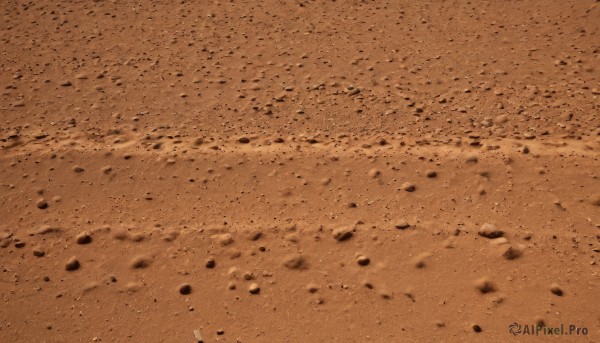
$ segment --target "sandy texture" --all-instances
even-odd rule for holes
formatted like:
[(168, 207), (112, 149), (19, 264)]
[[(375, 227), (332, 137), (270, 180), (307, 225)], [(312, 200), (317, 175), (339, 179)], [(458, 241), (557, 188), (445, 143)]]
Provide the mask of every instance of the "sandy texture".
[(201, 335), (205, 342), (498, 342), (550, 339), (509, 333), (510, 324), (586, 327), (586, 334), (555, 337), (554, 341), (595, 342), (600, 340), (600, 29), (600, 3), (592, 0), (550, 1), (146, 1), (1, 1), (0, 86), (0, 342), (196, 342)]

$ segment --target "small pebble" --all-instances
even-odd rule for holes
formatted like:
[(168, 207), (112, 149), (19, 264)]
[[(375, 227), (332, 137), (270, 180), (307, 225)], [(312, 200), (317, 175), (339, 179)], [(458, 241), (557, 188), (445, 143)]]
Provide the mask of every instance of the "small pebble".
[(150, 264), (150, 260), (147, 258), (143, 256), (137, 256), (131, 260), (130, 265), (133, 269), (142, 269), (148, 267)]
[(394, 224), (395, 228), (400, 230), (404, 230), (410, 227), (410, 226), (407, 221), (403, 220), (399, 220)]
[(493, 238), (497, 238), (503, 236), (504, 232), (503, 231), (498, 229), (495, 225), (488, 223), (484, 223), (478, 232), (479, 235), (483, 237), (492, 239)]
[(475, 281), (475, 288), (481, 292), (483, 294), (484, 294), (496, 291), (496, 287), (495, 286), (490, 280), (485, 277), (483, 277)]
[(467, 164), (474, 164), (478, 163), (478, 157), (476, 156), (468, 156), (466, 160)]
[(373, 168), (371, 169), (370, 169), (368, 173), (369, 177), (374, 178), (376, 178), (381, 175), (381, 172), (377, 169)]
[(417, 268), (422, 269), (420, 268), (425, 268), (426, 264), (426, 259), (428, 259), (431, 255), (431, 253), (425, 252), (423, 252), (416, 256), (412, 261), (413, 265)]
[(312, 283), (309, 283), (306, 287), (307, 291), (310, 293), (315, 293), (317, 292), (319, 288), (316, 284)]
[(65, 265), (65, 269), (68, 271), (74, 271), (80, 268), (80, 264), (78, 260), (74, 257), (71, 257), (67, 262)]
[(401, 188), (406, 191), (409, 192), (414, 192), (416, 190), (416, 186), (413, 184), (409, 182), (404, 182), (406, 183), (403, 183)]
[(361, 266), (365, 266), (369, 265), (370, 261), (371, 260), (367, 257), (363, 255), (359, 255), (356, 260), (357, 260), (357, 263)]
[(558, 296), (562, 296), (564, 293), (560, 286), (558, 284), (554, 283), (552, 285), (551, 283), (550, 289), (552, 293)]
[(306, 260), (303, 256), (293, 255), (292, 255), (285, 258), (283, 265), (289, 269), (298, 270), (303, 270), (308, 269), (308, 264)]
[(88, 233), (84, 232), (83, 232), (79, 234), (76, 239), (77, 244), (78, 244), (82, 245), (91, 243), (92, 239), (92, 238)]
[(179, 293), (183, 295), (187, 295), (191, 293), (192, 289), (191, 285), (185, 283), (179, 286)]
[(333, 231), (333, 235), (334, 239), (338, 241), (338, 242), (345, 241), (351, 238), (353, 235), (352, 229), (347, 227), (343, 227), (336, 229)]
[(510, 246), (508, 246), (504, 251), (501, 256), (508, 260), (513, 260), (518, 258), (523, 254), (522, 250), (516, 247)]
[(437, 176), (437, 172), (433, 170), (427, 170), (426, 172), (426, 176), (429, 178), (435, 178)]
[(388, 290), (382, 289), (384, 290), (380, 290), (379, 293), (380, 297), (386, 300), (388, 300), (392, 299), (392, 294), (387, 291)]
[(369, 289), (373, 289), (374, 287), (374, 285), (368, 280), (363, 280), (361, 283), (362, 286)]
[(37, 201), (36, 206), (40, 209), (44, 209), (48, 208), (48, 204), (45, 199), (42, 198)]
[(258, 294), (260, 292), (260, 288), (258, 284), (256, 283), (251, 283), (248, 289), (251, 294)]

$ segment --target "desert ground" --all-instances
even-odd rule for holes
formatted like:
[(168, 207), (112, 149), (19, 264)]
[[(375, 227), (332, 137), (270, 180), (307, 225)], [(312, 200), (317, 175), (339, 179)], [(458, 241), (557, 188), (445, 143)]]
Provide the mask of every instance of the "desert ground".
[(151, 1), (147, 0), (43, 1), (0, 1), (1, 57), (0, 62), (0, 342), (600, 342), (600, 2), (593, 0), (447, 0), (413, 1), (303, 0)]

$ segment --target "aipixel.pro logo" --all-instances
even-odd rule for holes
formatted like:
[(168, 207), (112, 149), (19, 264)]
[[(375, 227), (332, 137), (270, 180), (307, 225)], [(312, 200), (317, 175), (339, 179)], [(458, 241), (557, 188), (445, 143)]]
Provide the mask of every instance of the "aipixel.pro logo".
[(542, 325), (522, 325), (516, 322), (513, 323), (508, 326), (509, 333), (515, 336), (519, 335), (548, 336), (561, 336), (565, 335), (586, 336), (588, 333), (588, 328), (584, 327), (579, 327), (573, 324), (570, 324), (567, 326), (564, 324), (554, 327)]

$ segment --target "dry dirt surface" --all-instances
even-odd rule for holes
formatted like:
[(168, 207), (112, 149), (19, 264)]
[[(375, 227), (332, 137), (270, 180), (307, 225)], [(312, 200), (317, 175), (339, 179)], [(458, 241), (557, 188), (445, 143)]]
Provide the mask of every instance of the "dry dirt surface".
[[(147, 0), (31, 1), (1, 0), (0, 81), (0, 342), (395, 342), (500, 342), (521, 341), (600, 342), (600, 2), (592, 0), (282, 1), (151, 1)], [(536, 336), (526, 333), (531, 326), (539, 330)]]

